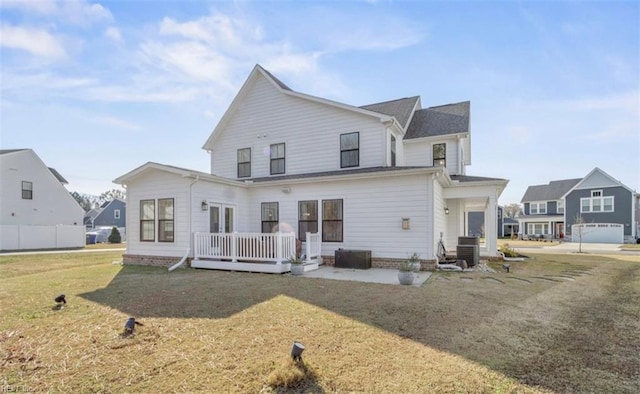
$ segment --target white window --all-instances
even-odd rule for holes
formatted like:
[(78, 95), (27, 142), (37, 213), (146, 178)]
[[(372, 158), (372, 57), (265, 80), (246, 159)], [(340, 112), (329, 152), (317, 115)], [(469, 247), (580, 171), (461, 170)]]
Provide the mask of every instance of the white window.
[(533, 202), (531, 203), (530, 204), (530, 214), (546, 214), (547, 210), (547, 203), (545, 202)]
[(565, 211), (565, 203), (563, 200), (559, 200), (557, 203), (557, 213), (559, 214), (563, 214)]
[(548, 224), (544, 223), (528, 223), (527, 226), (527, 234), (534, 235), (543, 235), (548, 234)]
[(592, 191), (592, 195), (595, 193), (599, 193), (599, 196), (594, 196), (590, 198), (580, 198), (581, 211), (582, 213), (589, 212), (599, 213), (600, 212), (614, 212), (614, 196), (601, 197), (602, 191)]
[(119, 209), (115, 209), (114, 212), (114, 219), (120, 219), (120, 211)]

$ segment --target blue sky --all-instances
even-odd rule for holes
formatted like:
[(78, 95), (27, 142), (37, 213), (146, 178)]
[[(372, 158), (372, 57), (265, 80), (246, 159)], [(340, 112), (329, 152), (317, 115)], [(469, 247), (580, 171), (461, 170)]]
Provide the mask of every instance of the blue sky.
[(94, 194), (118, 187), (110, 181), (146, 162), (153, 161), (208, 172), (209, 156), (200, 148), (257, 62), (295, 90), (357, 106), (420, 94), (424, 107), (471, 100), (472, 162), (467, 174), (511, 179), (499, 203), (519, 202), (528, 185), (584, 176), (597, 166), (633, 189), (640, 190), (640, 2), (618, 2), (481, 2), (477, 1), (433, 2), (366, 1), (343, 2), (157, 1), (74, 2), (3, 0), (0, 4), (1, 149), (33, 148), (46, 164), (57, 169), (69, 181), (68, 190)]

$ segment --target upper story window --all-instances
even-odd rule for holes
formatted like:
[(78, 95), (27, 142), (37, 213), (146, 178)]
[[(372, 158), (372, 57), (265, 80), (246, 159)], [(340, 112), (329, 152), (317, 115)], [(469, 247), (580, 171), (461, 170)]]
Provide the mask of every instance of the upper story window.
[(165, 199), (158, 199), (158, 238), (159, 242), (174, 242), (174, 198), (167, 198)]
[(545, 202), (533, 202), (531, 203), (530, 204), (530, 214), (546, 214), (547, 212), (547, 203)]
[(155, 241), (155, 200), (151, 199), (152, 200), (140, 200), (140, 241)]
[(243, 148), (237, 150), (237, 178), (250, 177), (251, 175), (251, 148)]
[(446, 166), (446, 146), (445, 142), (440, 144), (434, 144), (433, 147), (433, 166)]
[[(602, 197), (602, 191), (601, 190), (597, 191), (592, 191), (592, 198), (581, 198), (580, 201), (581, 213), (587, 213), (610, 212), (614, 212), (614, 197), (610, 196)], [(593, 196), (595, 192), (598, 196)]]
[(266, 202), (261, 204), (261, 223), (262, 233), (272, 233), (276, 231), (279, 220), (279, 209), (278, 202)]
[(394, 167), (396, 166), (396, 138), (393, 136), (391, 136), (391, 145), (390, 149), (391, 155), (391, 166)]
[(115, 209), (114, 212), (114, 219), (120, 219), (121, 215), (120, 217), (120, 211), (119, 209)]
[(359, 132), (340, 134), (341, 168), (354, 167), (359, 166)]
[(26, 181), (22, 181), (22, 199), (33, 199), (33, 186), (32, 182)]
[(285, 143), (280, 143), (278, 144), (272, 144), (270, 147), (270, 174), (272, 175), (285, 173)]
[(559, 200), (558, 202), (557, 200), (557, 213), (559, 214), (563, 214), (565, 211), (565, 203), (563, 200)]

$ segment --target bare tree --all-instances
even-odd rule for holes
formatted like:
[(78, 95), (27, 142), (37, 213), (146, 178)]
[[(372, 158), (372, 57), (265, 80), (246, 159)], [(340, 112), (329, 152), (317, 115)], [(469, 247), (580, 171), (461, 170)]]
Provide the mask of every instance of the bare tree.
[(516, 203), (510, 203), (512, 204), (505, 205), (503, 209), (504, 215), (505, 216), (510, 218), (514, 218), (521, 214), (522, 214), (522, 207), (520, 204)]
[(118, 199), (124, 200), (126, 197), (126, 193), (124, 190), (118, 189), (113, 189), (102, 193), (98, 198), (98, 202), (102, 204), (103, 203), (109, 201), (111, 201), (117, 198)]
[[(574, 219), (574, 222), (572, 226), (572, 241), (576, 235), (577, 235), (579, 243), (579, 248), (578, 252), (582, 254), (582, 240), (583, 236), (589, 231), (586, 226), (586, 222), (581, 214), (577, 213)], [(577, 234), (574, 234), (574, 228)]]

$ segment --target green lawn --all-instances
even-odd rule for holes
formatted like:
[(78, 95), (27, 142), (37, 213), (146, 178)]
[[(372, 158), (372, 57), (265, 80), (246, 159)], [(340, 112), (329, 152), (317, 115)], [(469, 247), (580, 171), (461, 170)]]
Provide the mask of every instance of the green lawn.
[[(511, 273), (480, 274), (436, 273), (421, 288), (272, 275), (183, 269), (168, 273), (166, 269), (115, 265), (121, 254), (110, 252), (18, 256), (0, 256), (0, 385), (5, 391), (64, 392), (344, 392), (404, 393), (419, 392), (640, 392), (640, 256), (538, 255), (524, 263), (511, 263)], [(291, 363), (288, 354), (294, 339), (305, 344), (304, 364)], [(127, 316), (135, 316), (144, 324), (130, 337), (120, 335)], [(64, 292), (69, 302), (62, 310), (54, 310), (53, 297)]]

